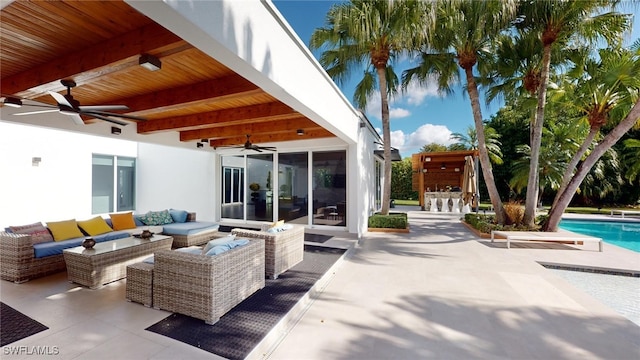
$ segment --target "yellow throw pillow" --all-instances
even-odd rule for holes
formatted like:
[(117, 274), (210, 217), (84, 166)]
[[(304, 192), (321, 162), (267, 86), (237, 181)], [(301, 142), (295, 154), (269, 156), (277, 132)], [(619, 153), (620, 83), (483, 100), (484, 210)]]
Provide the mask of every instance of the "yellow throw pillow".
[(91, 219), (83, 221), (78, 221), (77, 223), (80, 228), (86, 233), (91, 236), (95, 236), (113, 231), (102, 217), (98, 216)]
[(136, 228), (135, 220), (134, 220), (132, 211), (125, 213), (118, 213), (110, 214), (110, 216), (114, 230), (121, 230), (132, 229)]
[(78, 227), (75, 218), (70, 220), (55, 222), (48, 222), (47, 226), (51, 232), (55, 241), (60, 241), (84, 236)]
[(273, 223), (271, 227), (272, 228), (280, 227), (284, 225), (285, 221), (283, 220), (278, 220), (278, 221)]

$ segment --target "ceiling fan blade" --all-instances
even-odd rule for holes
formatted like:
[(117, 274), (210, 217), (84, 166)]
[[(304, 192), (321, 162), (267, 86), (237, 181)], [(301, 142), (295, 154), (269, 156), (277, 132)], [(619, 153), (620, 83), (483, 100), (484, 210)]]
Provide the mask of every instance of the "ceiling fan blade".
[(90, 116), (98, 119), (116, 124), (121, 126), (125, 126), (128, 125), (127, 123), (113, 119), (110, 118), (105, 116), (93, 113), (84, 113), (88, 116)]
[(65, 98), (65, 96), (53, 91), (48, 91), (48, 92), (56, 101), (59, 104), (65, 105), (71, 108), (74, 108), (72, 104)]
[(97, 111), (116, 110), (127, 110), (130, 108), (125, 105), (91, 105), (89, 106), (79, 106), (78, 109), (82, 111)]
[(137, 120), (142, 121), (146, 121), (147, 119), (142, 117), (124, 114), (115, 113), (102, 111), (86, 111), (82, 109), (81, 108), (81, 113), (89, 115), (94, 114), (102, 115), (104, 116), (108, 116), (119, 117), (125, 119)]
[(84, 121), (83, 120), (79, 114), (75, 114), (71, 115), (67, 115), (70, 116), (76, 125), (85, 125)]
[(31, 115), (45, 113), (56, 112), (59, 110), (56, 108), (54, 109), (42, 110), (19, 113), (12, 114), (15, 115), (19, 116), (26, 115)]

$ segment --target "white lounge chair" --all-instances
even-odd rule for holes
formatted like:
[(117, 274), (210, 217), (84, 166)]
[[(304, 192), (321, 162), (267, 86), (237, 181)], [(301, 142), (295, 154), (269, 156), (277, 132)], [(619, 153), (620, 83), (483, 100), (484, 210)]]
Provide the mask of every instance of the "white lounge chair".
[(502, 238), (507, 240), (507, 248), (510, 249), (510, 243), (512, 240), (527, 241), (561, 242), (572, 242), (577, 245), (580, 242), (598, 242), (600, 252), (603, 251), (602, 239), (595, 237), (564, 231), (560, 232), (546, 232), (524, 231), (497, 231), (495, 230), (491, 232), (491, 243), (498, 237)]

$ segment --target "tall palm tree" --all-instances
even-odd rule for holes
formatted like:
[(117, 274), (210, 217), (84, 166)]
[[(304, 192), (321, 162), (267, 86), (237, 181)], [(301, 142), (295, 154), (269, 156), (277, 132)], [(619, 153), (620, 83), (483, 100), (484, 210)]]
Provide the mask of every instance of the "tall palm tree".
[(388, 100), (390, 96), (397, 92), (398, 79), (393, 69), (393, 61), (408, 49), (413, 48), (416, 41), (421, 41), (422, 37), (428, 34), (426, 27), (429, 23), (424, 17), (428, 14), (429, 4), (414, 1), (362, 0), (353, 0), (348, 3), (337, 4), (331, 7), (326, 18), (326, 27), (316, 29), (311, 37), (310, 49), (324, 49), (319, 61), (331, 77), (339, 83), (343, 83), (355, 72), (365, 71), (362, 80), (357, 84), (353, 98), (356, 105), (362, 109), (366, 108), (368, 99), (379, 89), (381, 104), (381, 116), (383, 132), (384, 174), (383, 193), (381, 213), (385, 215), (389, 213), (391, 182), (391, 162), (389, 110)]
[(488, 153), (477, 84), (474, 74), (474, 67), (482, 72), (493, 55), (489, 50), (491, 43), (506, 26), (513, 20), (516, 2), (511, 0), (495, 1), (454, 0), (454, 1), (436, 1), (436, 11), (435, 28), (429, 38), (429, 43), (425, 44), (421, 50), (418, 66), (404, 71), (402, 78), (404, 88), (413, 80), (423, 84), (433, 75), (437, 75), (439, 90), (443, 93), (451, 93), (453, 84), (458, 83), (463, 74), (466, 81), (466, 89), (470, 99), (478, 141), (479, 156), (484, 180), (499, 223), (504, 223), (505, 217), (503, 205), (496, 186)]
[[(485, 125), (484, 127), (487, 151), (490, 159), (493, 164), (500, 165), (503, 163), (500, 139), (501, 135), (496, 132), (495, 129)], [(465, 150), (478, 150), (478, 141), (476, 129), (470, 125), (467, 129), (466, 134), (458, 133), (451, 133), (450, 139), (455, 140), (460, 147)]]
[[(538, 204), (541, 200), (545, 189), (557, 190), (561, 183), (563, 174), (569, 160), (579, 145), (574, 139), (575, 135), (583, 136), (587, 129), (583, 122), (579, 119), (568, 122), (549, 122), (543, 130), (544, 134), (541, 149), (541, 158), (539, 170), (539, 180)], [(520, 159), (516, 160), (512, 166), (513, 176), (510, 182), (510, 186), (514, 188), (519, 192), (528, 186), (528, 180), (530, 157), (530, 147), (527, 145), (522, 145), (517, 148), (517, 152), (523, 156)]]
[(548, 85), (551, 72), (551, 56), (553, 47), (563, 47), (573, 41), (597, 41), (603, 38), (610, 43), (619, 42), (621, 34), (630, 28), (629, 16), (611, 12), (599, 14), (604, 9), (614, 8), (620, 1), (616, 0), (565, 0), (563, 1), (526, 1), (520, 2), (517, 27), (524, 29), (538, 35), (543, 46), (539, 88), (537, 94), (537, 107), (531, 133), (531, 157), (529, 177), (528, 183), (532, 185), (527, 188), (527, 195), (523, 223), (532, 226), (534, 222), (537, 199), (540, 150)]
[(601, 128), (609, 122), (617, 123), (621, 121), (624, 116), (624, 107), (617, 105), (627, 101), (640, 87), (640, 78), (636, 75), (640, 73), (640, 63), (633, 50), (617, 49), (608, 49), (599, 51), (599, 61), (588, 57), (569, 72), (579, 79), (573, 88), (576, 92), (569, 92), (567, 105), (574, 107), (581, 113), (590, 126), (590, 131), (569, 163), (563, 177), (562, 182), (552, 206), (553, 207), (571, 179), (579, 162), (592, 145)]
[[(545, 231), (557, 231), (562, 216), (573, 196), (578, 188), (593, 166), (603, 155), (607, 151), (626, 133), (633, 127), (640, 123), (640, 97), (636, 97), (636, 101), (630, 109), (624, 119), (609, 132), (594, 148), (591, 152), (578, 167), (576, 172), (567, 185), (567, 186), (558, 199), (555, 206), (550, 209), (548, 221), (544, 228)], [(639, 88), (636, 94), (640, 93)], [(625, 110), (629, 107), (624, 106)]]

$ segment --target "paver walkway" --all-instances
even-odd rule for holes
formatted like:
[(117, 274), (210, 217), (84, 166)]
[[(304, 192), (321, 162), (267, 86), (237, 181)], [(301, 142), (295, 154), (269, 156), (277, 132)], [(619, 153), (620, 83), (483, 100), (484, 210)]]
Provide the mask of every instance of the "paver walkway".
[(606, 247), (603, 253), (588, 251), (547, 248), (505, 249), (486, 245), (489, 240), (480, 241), (455, 218), (411, 210), (410, 215), (411, 234), (371, 233), (361, 240), (352, 258), (344, 262), (325, 290), (271, 355), (271, 359), (588, 359), (640, 359), (640, 328), (633, 323), (538, 264), (537, 257), (556, 262), (569, 258), (586, 263), (597, 261), (600, 267), (620, 263), (627, 267), (640, 266), (640, 257), (631, 252), (617, 253)]

